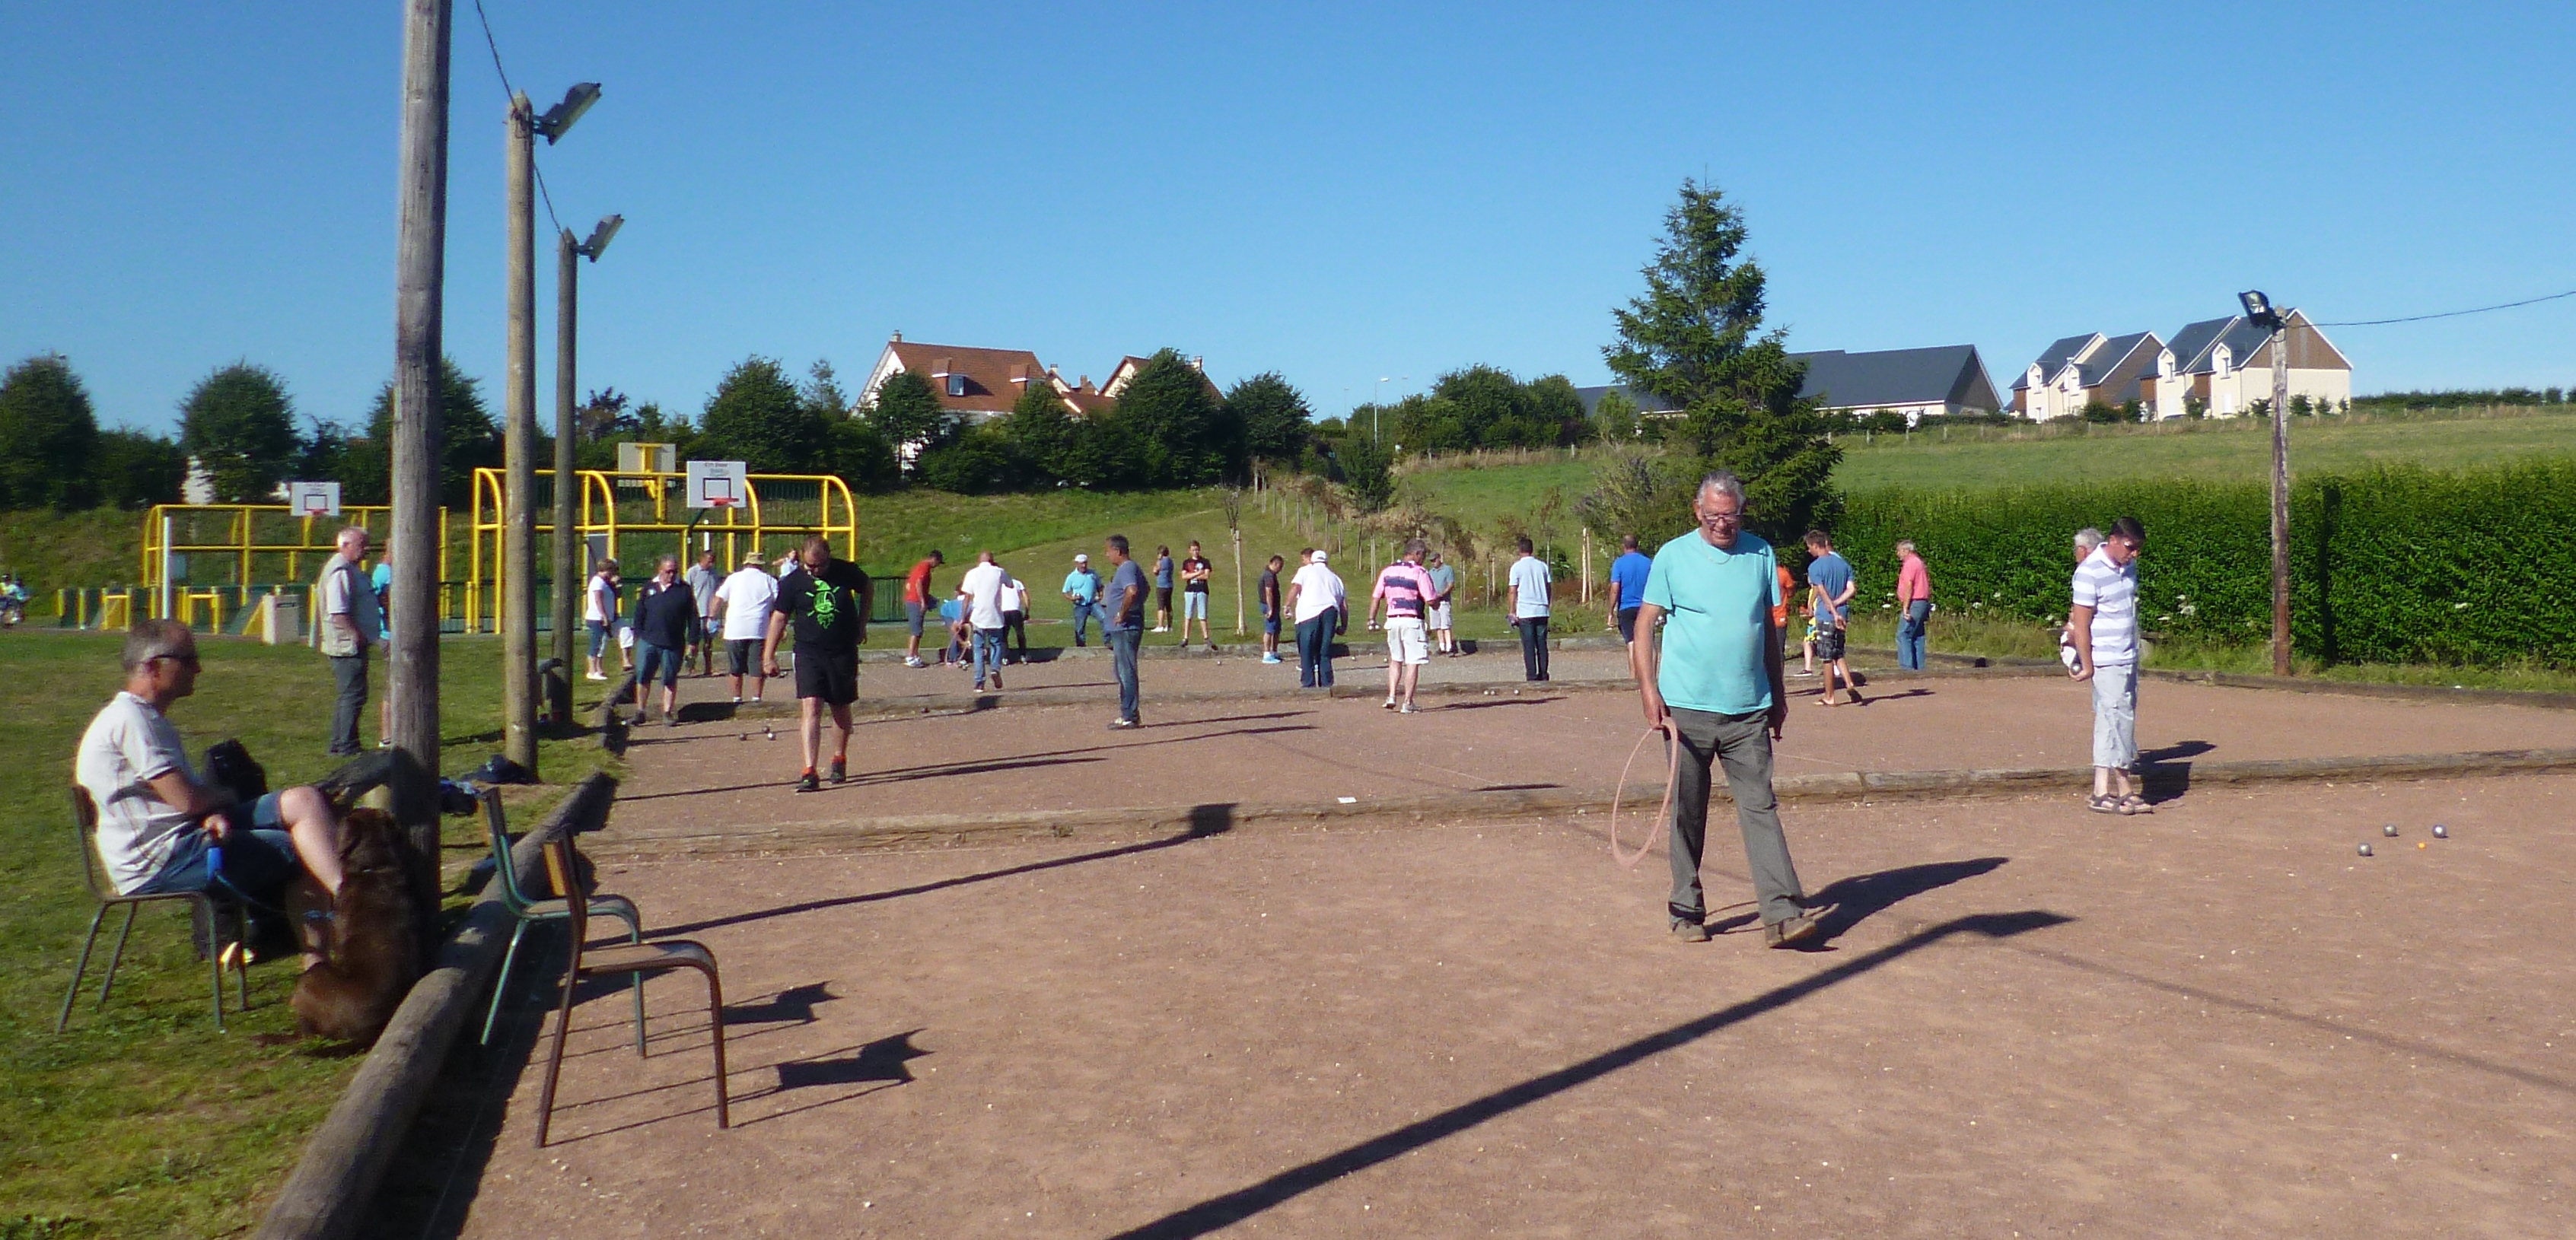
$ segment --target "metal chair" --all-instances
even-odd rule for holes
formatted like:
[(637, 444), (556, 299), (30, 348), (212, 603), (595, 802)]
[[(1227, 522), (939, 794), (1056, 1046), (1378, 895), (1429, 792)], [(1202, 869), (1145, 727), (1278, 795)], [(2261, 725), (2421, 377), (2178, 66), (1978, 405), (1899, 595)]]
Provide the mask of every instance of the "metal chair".
[[(506, 827), (506, 813), (496, 787), (484, 786), (478, 792), (484, 813), (500, 894), (515, 919), (513, 933), (495, 981), (493, 995), (481, 1037), (482, 1044), (489, 1045), (522, 941), (533, 923), (566, 920), (572, 915), (565, 899), (529, 899), (519, 886)], [(640, 914), (633, 902), (622, 896), (600, 893), (586, 897), (594, 909), (627, 922), (630, 943), (641, 943)], [(644, 1049), (644, 1004), (640, 976), (635, 983), (638, 1052)]]
[[(204, 891), (178, 891), (143, 894), (122, 894), (102, 872), (94, 845), (99, 813), (88, 791), (76, 785), (70, 791), (77, 841), (89, 893), (97, 905), (57, 1023), (56, 1033), (64, 1032), (105, 916), (112, 907), (124, 906), (128, 913), (108, 962), (97, 1005), (102, 1011), (140, 906), (157, 901), (188, 901), (194, 905), (208, 927), (207, 953), (215, 1028), (224, 1031), (223, 970), (228, 953), (245, 948), (240, 938), (228, 945), (221, 940), (224, 922), (216, 897)], [(248, 1010), (247, 970), (241, 973), (241, 1008)]]
[(635, 978), (639, 1005), (643, 974), (685, 968), (701, 972), (707, 980), (718, 1128), (730, 1128), (724, 1047), (724, 1016), (717, 962), (707, 947), (689, 940), (666, 940), (585, 951), (587, 902), (578, 885), (572, 844), (568, 836), (558, 836), (543, 845), (548, 874), (556, 889), (563, 892), (569, 925), (569, 955), (551, 1049), (541, 1089), (536, 1146), (546, 1146), (551, 1110), (580, 978), (627, 973)]

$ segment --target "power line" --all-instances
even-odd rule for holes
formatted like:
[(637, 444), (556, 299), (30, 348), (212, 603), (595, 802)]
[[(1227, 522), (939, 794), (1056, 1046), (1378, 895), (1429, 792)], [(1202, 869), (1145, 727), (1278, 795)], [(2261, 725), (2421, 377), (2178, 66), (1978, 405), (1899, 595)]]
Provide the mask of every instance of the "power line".
[(2576, 296), (2576, 289), (2539, 297), (2464, 310), (2382, 319), (2317, 323), (2313, 326), (2359, 326), (2397, 324), (2471, 315), (2527, 306)]
[[(499, 79), (507, 99), (515, 103), (518, 93), (508, 79), (482, 0), (474, 0), (474, 7)], [(552, 203), (542, 171), (532, 158), (531, 166), (550, 221), (559, 234), (563, 230)]]

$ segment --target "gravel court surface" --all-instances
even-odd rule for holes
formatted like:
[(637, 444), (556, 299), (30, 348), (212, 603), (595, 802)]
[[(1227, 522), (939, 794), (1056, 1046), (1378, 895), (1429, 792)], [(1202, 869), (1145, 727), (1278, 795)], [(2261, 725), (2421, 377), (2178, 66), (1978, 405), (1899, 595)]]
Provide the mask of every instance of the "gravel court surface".
[[(2565, 1235), (2575, 1032), (2562, 1003), (2576, 775), (2196, 793), (2148, 818), (2103, 820), (2056, 798), (1794, 808), (1788, 821), (1809, 890), (1840, 901), (1826, 951), (1768, 952), (1742, 928), (1695, 947), (1663, 935), (1661, 857), (1622, 872), (1595, 835), (1562, 826), (1258, 833), (1187, 841), (604, 865), (602, 886), (637, 897), (652, 928), (709, 942), (725, 965), (737, 1129), (713, 1130), (702, 1010), (689, 980), (654, 982), (655, 1056), (639, 1064), (625, 1045), (623, 998), (605, 990), (579, 1007), (552, 1149), (529, 1148), (538, 1066), (521, 1073), (489, 1163), (460, 1210), (462, 1235), (1661, 1236), (1731, 1229), (1782, 1235)], [(1712, 902), (1749, 899), (1732, 839), (1711, 852)]]
[[(1645, 728), (1633, 693), (1503, 684), (1494, 695), (1424, 699), (1425, 713), (1407, 717), (1382, 710), (1377, 699), (1254, 698), (1155, 705), (1148, 680), (1144, 729), (1106, 731), (1115, 704), (1042, 706), (861, 718), (854, 731), (850, 783), (805, 796), (787, 790), (801, 768), (791, 721), (729, 721), (635, 728), (618, 813), (667, 822), (809, 822), (905, 814), (1237, 804), (1298, 804), (1498, 788), (1610, 789)], [(1793, 714), (1775, 766), (1781, 777), (1841, 771), (2080, 767), (2090, 762), (2091, 704), (2085, 687), (2050, 678), (1891, 681), (1864, 707), (1817, 708), (1813, 689), (1793, 688)], [(2150, 681), (2141, 686), (2140, 745), (2151, 761), (2211, 761), (2576, 747), (2576, 712), (2274, 692)], [(1630, 777), (1630, 789), (1651, 801), (1661, 790), (1661, 759), (1650, 741)]]

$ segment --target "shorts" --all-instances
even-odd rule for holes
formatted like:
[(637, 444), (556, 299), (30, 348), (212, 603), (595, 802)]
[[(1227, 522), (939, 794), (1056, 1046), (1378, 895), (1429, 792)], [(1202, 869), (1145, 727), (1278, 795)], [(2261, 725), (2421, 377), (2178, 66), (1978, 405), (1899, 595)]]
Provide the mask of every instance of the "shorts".
[(1207, 619), (1209, 594), (1205, 591), (1185, 591), (1183, 597), (1182, 619), (1198, 619), (1203, 621)]
[(1171, 610), (1173, 589), (1171, 586), (1165, 585), (1156, 587), (1157, 603), (1158, 609), (1167, 613)]
[(1429, 655), (1424, 624), (1418, 617), (1389, 618), (1385, 625), (1390, 663), (1404, 665), (1419, 665), (1427, 662)]
[(1275, 638), (1280, 635), (1282, 627), (1280, 618), (1276, 614), (1265, 616), (1263, 624), (1265, 636)]
[(1824, 662), (1842, 661), (1845, 657), (1846, 631), (1839, 626), (1819, 626), (1815, 637), (1817, 657)]
[(267, 794), (252, 803), (246, 816), (236, 816), (231, 839), (222, 846), (220, 888), (207, 870), (209, 839), (202, 830), (188, 826), (175, 838), (162, 867), (131, 894), (149, 894), (230, 888), (232, 892), (264, 903), (277, 904), (287, 884), (302, 870), (289, 833), (284, 829), (276, 793)]
[(1446, 631), (1452, 629), (1451, 612), (1451, 604), (1444, 602), (1432, 604), (1427, 614), (1427, 628), (1437, 631)]
[(640, 687), (649, 685), (658, 679), (666, 689), (675, 687), (682, 661), (681, 651), (643, 641), (638, 647), (636, 683)]
[(833, 651), (799, 645), (795, 650), (796, 697), (801, 698), (818, 698), (830, 705), (847, 705), (855, 701), (857, 689), (858, 661), (855, 649)]
[(922, 637), (924, 631), (926, 607), (924, 603), (907, 601), (904, 605), (909, 636), (916, 642)]
[(731, 674), (735, 676), (760, 675), (758, 649), (762, 643), (760, 639), (735, 639), (725, 642)]
[(1804, 617), (1804, 626), (1801, 640), (1802, 644), (1811, 644), (1817, 642), (1819, 637), (1819, 626), (1817, 620), (1812, 616)]
[(1633, 642), (1635, 638), (1635, 623), (1642, 608), (1624, 608), (1616, 611), (1616, 626), (1624, 642)]

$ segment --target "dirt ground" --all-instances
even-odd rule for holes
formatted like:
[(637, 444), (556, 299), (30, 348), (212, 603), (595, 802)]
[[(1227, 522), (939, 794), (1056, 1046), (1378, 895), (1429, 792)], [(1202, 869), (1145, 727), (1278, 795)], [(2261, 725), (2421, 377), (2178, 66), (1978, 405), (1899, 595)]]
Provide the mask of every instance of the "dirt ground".
[[(1703, 1235), (2528, 1236), (2568, 1234), (2576, 1033), (2563, 1002), (2576, 775), (2194, 793), (2143, 819), (2100, 819), (2054, 799), (1793, 808), (1788, 825), (1808, 890), (1837, 905), (1817, 951), (1766, 951), (1746, 925), (1699, 946), (1664, 935), (1662, 857), (1623, 872), (1595, 834), (1563, 826), (1250, 833), (1177, 841), (604, 866), (603, 887), (635, 896), (654, 930), (706, 941), (724, 961), (735, 1129), (714, 1129), (703, 997), (691, 979), (653, 983), (653, 1057), (633, 1058), (622, 996), (602, 990), (578, 1008), (551, 1149), (530, 1148), (537, 1064), (497, 1115), (488, 1162), (452, 1187), (435, 1230), (473, 1236)], [(1712, 900), (1750, 898), (1732, 841), (1711, 850)], [(543, 1049), (525, 1009), (513, 1036)]]
[[(1149, 678), (1144, 729), (1108, 732), (1115, 705), (1030, 706), (861, 719), (854, 731), (850, 783), (805, 796), (789, 791), (802, 763), (788, 722), (727, 721), (637, 728), (617, 812), (621, 822), (811, 822), (895, 815), (1031, 809), (1310, 803), (1483, 789), (1611, 789), (1644, 730), (1634, 694), (1500, 683), (1494, 694), (1425, 699), (1426, 713), (1406, 717), (1382, 710), (1377, 699), (1261, 698), (1155, 706)], [(2090, 761), (2090, 693), (2059, 679), (1953, 679), (1889, 681), (1865, 707), (1819, 708), (1812, 688), (1793, 685), (1794, 711), (1776, 761), (1780, 777), (1842, 771), (2081, 767)], [(2169, 762), (2426, 753), (2576, 746), (2576, 712), (2287, 693), (2149, 681), (2141, 689), (2139, 740), (2147, 758)], [(1660, 756), (1648, 747), (1629, 783), (1645, 796), (1661, 790)]]

